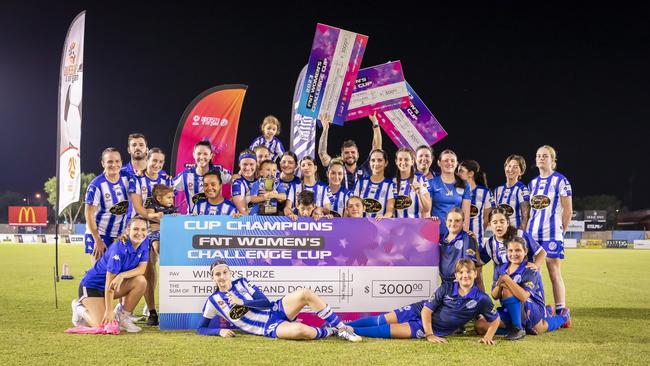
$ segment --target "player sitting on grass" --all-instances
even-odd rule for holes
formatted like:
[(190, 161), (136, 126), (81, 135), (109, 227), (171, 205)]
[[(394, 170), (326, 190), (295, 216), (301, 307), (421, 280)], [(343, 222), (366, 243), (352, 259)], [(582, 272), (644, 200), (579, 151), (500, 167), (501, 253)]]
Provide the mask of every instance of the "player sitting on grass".
[[(125, 233), (112, 244), (104, 254), (84, 276), (79, 286), (79, 298), (72, 301), (72, 323), (76, 326), (84, 326), (97, 327), (111, 323), (116, 317), (119, 323), (119, 328), (128, 332), (138, 332), (142, 329), (135, 325), (129, 317), (144, 294), (147, 284), (144, 276), (149, 255), (149, 242), (147, 238), (147, 221), (140, 217), (135, 217), (130, 222)], [(113, 300), (124, 297), (124, 304), (119, 304), (114, 313), (113, 308)]]
[[(499, 328), (509, 330), (506, 339), (515, 340), (523, 338), (526, 333), (536, 335), (562, 328), (570, 327), (570, 316), (568, 308), (563, 308), (559, 315), (551, 316), (549, 308), (545, 308), (544, 291), (541, 275), (537, 270), (527, 267), (527, 257), (528, 247), (525, 240), (520, 237), (516, 237), (507, 243), (507, 255), (509, 263), (504, 264), (498, 268), (498, 280), (493, 283), (492, 298), (500, 300), (502, 306), (498, 310), (501, 321)], [(484, 319), (478, 319), (475, 324), (476, 329), (479, 334), (485, 333), (486, 323)]]
[[(309, 289), (303, 288), (293, 292), (276, 301), (271, 301), (255, 286), (249, 283), (246, 278), (232, 279), (233, 272), (224, 261), (215, 261), (211, 266), (213, 280), (219, 288), (207, 300), (202, 311), (203, 317), (197, 330), (198, 335), (208, 335), (226, 337), (234, 337), (235, 333), (229, 329), (221, 328), (221, 317), (238, 329), (250, 334), (282, 339), (297, 340), (319, 339), (335, 334), (342, 338), (357, 343), (363, 339), (355, 334), (350, 326), (345, 325), (326, 303)], [(320, 328), (309, 326), (294, 320), (305, 306), (309, 306), (319, 317), (325, 321), (325, 325)]]
[(437, 289), (433, 298), (408, 305), (385, 314), (377, 316), (363, 318), (349, 323), (359, 335), (377, 338), (424, 338), (431, 343), (448, 343), (444, 337), (452, 334), (458, 329), (480, 314), (491, 323), (484, 320), (487, 328), (479, 342), (491, 345), (495, 344), (493, 337), (499, 325), (499, 316), (489, 296), (478, 289), (475, 283), (477, 272), (474, 262), (469, 259), (460, 259), (456, 265), (455, 272), (456, 282), (443, 282), (442, 286)]

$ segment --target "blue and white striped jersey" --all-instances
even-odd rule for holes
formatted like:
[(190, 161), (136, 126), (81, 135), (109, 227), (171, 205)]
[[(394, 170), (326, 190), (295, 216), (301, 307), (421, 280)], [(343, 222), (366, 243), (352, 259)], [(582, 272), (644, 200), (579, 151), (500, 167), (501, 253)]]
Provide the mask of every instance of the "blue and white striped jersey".
[(95, 215), (95, 221), (100, 235), (106, 235), (114, 238), (120, 235), (124, 229), (126, 224), (129, 208), (128, 192), (129, 178), (132, 176), (127, 172), (121, 171), (117, 182), (113, 183), (108, 180), (104, 174), (102, 174), (94, 178), (89, 185), (86, 193), (85, 202), (87, 205), (99, 206)]
[(536, 240), (540, 242), (545, 241), (563, 241), (564, 238), (562, 220), (563, 207), (560, 201), (561, 197), (565, 197), (572, 196), (572, 189), (568, 180), (561, 174), (557, 172), (553, 172), (550, 176), (543, 178), (539, 176), (533, 179), (529, 184), (531, 213), (527, 228), (527, 232)]
[[(183, 192), (188, 209), (187, 213), (192, 212), (193, 205), (200, 199), (204, 198), (203, 191), (203, 176), (196, 173), (196, 167), (192, 167), (184, 170), (175, 177), (173, 181), (173, 187), (176, 192)], [(219, 172), (222, 180), (222, 184), (230, 183), (232, 176), (228, 170), (219, 165), (210, 166), (210, 171), (214, 171)]]
[(470, 217), (469, 230), (476, 234), (478, 243), (482, 244), (484, 229), (483, 225), (484, 215), (484, 209), (490, 209), (493, 205), (493, 199), (490, 191), (486, 186), (477, 186), (472, 190), (471, 195)]
[(229, 200), (225, 199), (221, 203), (214, 205), (210, 203), (207, 199), (201, 199), (194, 205), (192, 211), (192, 215), (230, 215), (234, 212), (238, 212), (236, 206)]
[(231, 192), (231, 198), (233, 199), (236, 197), (241, 197), (245, 199), (245, 203), (250, 210), (254, 205), (250, 202), (251, 194), (251, 189), (256, 180), (248, 180), (244, 177), (240, 177), (235, 180), (232, 185)]
[(292, 201), (292, 205), (294, 208), (297, 207), (297, 200), (299, 196), (303, 189), (309, 191), (314, 192), (314, 199), (316, 207), (323, 207), (326, 205), (330, 205), (332, 195), (328, 185), (318, 180), (314, 185), (299, 184), (291, 185), (287, 194), (287, 200)]
[(143, 205), (146, 200), (152, 196), (153, 187), (158, 184), (163, 184), (171, 187), (173, 183), (172, 179), (164, 173), (158, 173), (158, 178), (154, 180), (149, 177), (145, 174), (144, 176), (132, 176), (129, 180), (128, 193), (135, 193), (141, 195), (142, 199)]
[(524, 202), (528, 202), (530, 198), (530, 194), (528, 188), (525, 184), (519, 181), (509, 188), (506, 184), (497, 187), (494, 191), (495, 206), (505, 209), (508, 214), (510, 225), (516, 227), (520, 227), (522, 220), (522, 209), (521, 204)]
[(393, 181), (389, 178), (385, 178), (381, 182), (377, 183), (372, 182), (370, 177), (360, 177), (357, 181), (353, 191), (353, 195), (361, 197), (364, 202), (364, 217), (376, 217), (380, 214), (385, 216), (387, 203), (389, 199), (395, 199), (395, 190)]
[[(204, 318), (213, 319), (217, 314), (239, 329), (247, 333), (258, 335), (264, 335), (264, 329), (271, 313), (271, 309), (262, 309), (252, 308), (241, 305), (230, 305), (227, 299), (227, 292), (222, 292), (217, 290), (208, 298), (203, 308), (202, 313)], [(232, 281), (232, 287), (229, 292), (242, 299), (250, 301), (254, 300), (253, 295), (258, 289), (244, 278), (240, 278)]]
[[(418, 193), (411, 188), (411, 181), (409, 178), (397, 180), (397, 177), (393, 179), (395, 202), (395, 218), (418, 218), (422, 217), (420, 210), (422, 205)], [(428, 186), (428, 180), (420, 173), (417, 171), (412, 179), (420, 184), (420, 193), (424, 195), (429, 195)]]
[(266, 146), (269, 150), (271, 154), (271, 160), (275, 161), (279, 157), (285, 152), (284, 146), (278, 138), (274, 136), (271, 141), (267, 141), (263, 135), (261, 135), (254, 139), (248, 149), (252, 150), (257, 146), (262, 145)]
[(330, 211), (334, 216), (343, 217), (344, 211), (346, 207), (347, 200), (350, 196), (350, 192), (345, 187), (341, 186), (336, 193), (332, 193), (330, 199)]

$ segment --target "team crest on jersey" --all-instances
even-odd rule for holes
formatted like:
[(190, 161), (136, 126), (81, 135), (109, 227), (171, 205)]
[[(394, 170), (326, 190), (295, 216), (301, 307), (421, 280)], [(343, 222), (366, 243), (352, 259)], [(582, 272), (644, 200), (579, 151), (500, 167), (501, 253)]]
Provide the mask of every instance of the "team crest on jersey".
[(188, 182), (188, 187), (189, 189), (193, 189), (194, 185), (193, 182)]
[(462, 196), (465, 190), (464, 188), (457, 187), (456, 190), (457, 193)]
[(477, 216), (478, 216), (479, 212), (478, 206), (472, 205), (470, 207), (470, 217), (473, 218)]
[(374, 199), (369, 198), (365, 198), (364, 200), (363, 198), (363, 202), (365, 209), (364, 209), (366, 213), (373, 214), (378, 212), (382, 210), (383, 206), (380, 202)]
[(454, 245), (456, 249), (461, 250), (463, 246), (463, 245), (462, 241), (458, 240), (460, 241), (457, 241)]
[(203, 200), (206, 199), (206, 196), (204, 192), (200, 192), (202, 193), (198, 193), (192, 196), (191, 200), (193, 204), (196, 204), (199, 200)]
[(394, 208), (400, 210), (407, 209), (411, 206), (413, 202), (411, 198), (411, 197), (403, 195), (398, 195), (395, 199)]
[(105, 199), (110, 199), (111, 196), (110, 193), (105, 193), (104, 196)]
[(466, 308), (468, 309), (472, 309), (476, 307), (477, 305), (477, 301), (473, 299), (466, 303)]
[(549, 242), (548, 246), (550, 250), (556, 250), (557, 248), (557, 243), (553, 241)]
[(503, 203), (498, 206), (498, 207), (504, 210), (508, 216), (512, 216), (514, 213), (514, 208), (508, 204), (504, 203)]
[(230, 318), (234, 320), (240, 319), (242, 317), (250, 310), (247, 306), (240, 305), (236, 305), (231, 308), (231, 309), (229, 313)]
[(539, 210), (547, 208), (550, 204), (551, 203), (551, 199), (547, 196), (543, 195), (536, 195), (532, 197), (531, 196), (530, 202), (532, 207), (535, 209)]
[(521, 280), (521, 275), (518, 274), (516, 275), (512, 278), (515, 283), (519, 283)]
[(216, 302), (219, 304), (217, 305), (221, 306), (225, 305), (224, 301), (220, 300)]
[(144, 194), (147, 194), (148, 190), (148, 189), (146, 185), (143, 185), (141, 191), (142, 189), (142, 193)]
[(110, 208), (109, 210), (112, 214), (117, 215), (122, 215), (126, 214), (127, 211), (129, 206), (129, 202), (125, 200), (119, 202), (115, 205)]
[(416, 338), (424, 338), (424, 331), (422, 329), (418, 329), (416, 333)]

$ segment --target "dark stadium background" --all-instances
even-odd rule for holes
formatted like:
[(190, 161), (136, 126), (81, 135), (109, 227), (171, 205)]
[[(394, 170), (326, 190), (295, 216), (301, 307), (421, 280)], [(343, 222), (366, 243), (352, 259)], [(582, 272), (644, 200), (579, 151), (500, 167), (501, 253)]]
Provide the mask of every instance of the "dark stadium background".
[[(126, 135), (137, 130), (146, 134), (150, 144), (170, 152), (177, 123), (187, 104), (202, 91), (217, 84), (240, 83), (249, 85), (239, 129), (238, 151), (259, 134), (258, 124), (267, 113), (277, 115), (283, 123), (282, 141), (287, 148), (290, 106), (297, 74), (306, 62), (317, 21), (371, 36), (363, 61), (363, 67), (401, 59), (407, 79), (450, 134), (435, 146), (436, 151), (452, 147), (462, 159), (477, 159), (487, 172), (491, 187), (503, 181), (502, 160), (510, 153), (523, 154), (532, 168), (537, 145), (552, 144), (559, 153), (558, 169), (571, 180), (576, 195), (612, 194), (618, 196), (630, 209), (648, 207), (648, 122), (650, 115), (648, 5), (595, 8), (590, 2), (548, 4), (505, 1), (459, 7), (430, 2), (434, 9), (425, 11), (416, 4), (395, 2), (391, 8), (373, 3), (298, 2), (267, 7), (180, 3), (172, 5), (123, 3), (99, 4), (11, 1), (0, 4), (0, 152), (3, 177), (0, 189), (30, 194), (40, 190), (47, 177), (54, 175), (58, 75), (63, 42), (69, 24), (79, 11), (87, 9), (85, 49), (82, 148), (82, 171), (99, 173), (99, 152), (107, 146), (117, 146), (126, 157)], [(366, 119), (330, 131), (330, 154), (336, 153), (343, 138), (357, 139), (364, 159), (370, 146), (371, 129)], [(384, 146), (392, 153), (396, 148), (384, 134)], [(537, 171), (529, 169), (523, 181), (528, 181)]]

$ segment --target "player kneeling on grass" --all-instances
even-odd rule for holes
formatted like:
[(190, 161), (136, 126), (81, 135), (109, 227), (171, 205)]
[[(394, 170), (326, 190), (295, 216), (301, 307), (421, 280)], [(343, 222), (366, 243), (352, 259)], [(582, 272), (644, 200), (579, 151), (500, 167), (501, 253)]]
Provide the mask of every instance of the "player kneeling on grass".
[[(523, 338), (527, 334), (538, 335), (561, 328), (570, 327), (570, 316), (568, 308), (563, 308), (559, 315), (551, 316), (549, 309), (545, 307), (544, 290), (541, 275), (537, 270), (527, 267), (527, 257), (528, 247), (524, 238), (516, 237), (507, 243), (507, 257), (509, 262), (504, 264), (498, 268), (498, 279), (493, 283), (492, 298), (500, 300), (502, 306), (498, 310), (501, 321), (499, 328), (507, 331), (506, 339), (515, 340)], [(475, 324), (477, 332), (481, 334), (486, 332), (486, 321), (479, 318)]]
[(485, 344), (494, 345), (493, 337), (499, 325), (499, 316), (490, 298), (475, 285), (477, 274), (475, 263), (469, 259), (461, 259), (457, 262), (455, 272), (456, 282), (450, 283), (444, 283), (437, 289), (433, 298), (415, 303), (378, 316), (363, 318), (349, 323), (357, 334), (368, 337), (381, 338), (424, 338), (431, 343), (448, 343), (444, 337), (452, 334), (458, 329), (477, 316), (481, 315), (490, 322), (484, 335), (478, 342)]
[[(84, 276), (79, 286), (79, 298), (72, 301), (72, 321), (74, 326), (83, 326), (98, 327), (118, 320), (120, 329), (129, 332), (138, 332), (142, 329), (135, 325), (129, 316), (142, 297), (146, 289), (147, 282), (144, 276), (149, 256), (149, 241), (147, 237), (147, 221), (140, 217), (135, 217), (130, 222), (125, 233), (116, 240), (104, 254)], [(113, 311), (113, 300), (124, 297), (124, 302)]]
[[(363, 339), (355, 334), (350, 326), (345, 325), (341, 320), (322, 299), (308, 289), (304, 288), (293, 292), (276, 301), (271, 301), (255, 286), (242, 277), (233, 280), (231, 269), (224, 261), (215, 261), (211, 266), (213, 279), (218, 288), (207, 300), (202, 311), (203, 317), (197, 330), (198, 335), (219, 335), (223, 337), (235, 337), (233, 330), (220, 328), (220, 320), (223, 318), (240, 330), (250, 334), (276, 338), (294, 340), (317, 339), (336, 334), (340, 337), (357, 343)], [(308, 305), (326, 324), (320, 328), (314, 327), (295, 321), (297, 316)]]

